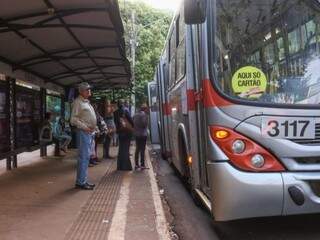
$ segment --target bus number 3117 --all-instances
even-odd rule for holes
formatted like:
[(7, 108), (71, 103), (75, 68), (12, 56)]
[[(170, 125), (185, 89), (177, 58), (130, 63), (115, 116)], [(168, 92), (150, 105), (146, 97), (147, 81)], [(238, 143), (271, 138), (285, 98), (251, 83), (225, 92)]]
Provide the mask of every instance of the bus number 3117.
[(313, 120), (304, 119), (300, 119), (290, 120), (281, 118), (279, 119), (269, 119), (265, 121), (263, 125), (264, 131), (262, 132), (267, 133), (267, 137), (276, 138), (302, 139), (313, 139), (315, 136), (315, 124)]

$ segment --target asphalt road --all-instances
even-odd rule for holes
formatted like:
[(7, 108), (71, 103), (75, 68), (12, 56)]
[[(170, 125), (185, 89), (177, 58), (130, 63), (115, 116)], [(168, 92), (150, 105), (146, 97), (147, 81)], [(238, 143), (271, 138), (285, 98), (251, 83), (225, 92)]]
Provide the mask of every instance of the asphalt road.
[(166, 160), (162, 160), (158, 155), (158, 161), (155, 161), (158, 182), (160, 186), (164, 191), (164, 196), (169, 206), (172, 217), (173, 230), (178, 236), (180, 240), (270, 240), (320, 240), (320, 215), (311, 215), (284, 217), (262, 218), (236, 221), (225, 223), (218, 223), (214, 222), (209, 213), (204, 209), (195, 205), (189, 193), (175, 172)]

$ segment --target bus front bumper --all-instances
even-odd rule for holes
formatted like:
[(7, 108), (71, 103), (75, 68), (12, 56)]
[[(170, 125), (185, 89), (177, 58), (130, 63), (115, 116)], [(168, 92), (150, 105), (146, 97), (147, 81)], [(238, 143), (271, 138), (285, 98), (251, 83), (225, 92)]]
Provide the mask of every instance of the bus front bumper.
[(212, 191), (212, 211), (216, 221), (226, 221), (238, 219), (274, 216), (314, 213), (320, 213), (320, 172), (311, 172), (292, 173), (288, 172), (280, 173), (250, 173), (241, 171), (235, 168), (227, 162), (215, 162), (208, 164), (208, 168)]

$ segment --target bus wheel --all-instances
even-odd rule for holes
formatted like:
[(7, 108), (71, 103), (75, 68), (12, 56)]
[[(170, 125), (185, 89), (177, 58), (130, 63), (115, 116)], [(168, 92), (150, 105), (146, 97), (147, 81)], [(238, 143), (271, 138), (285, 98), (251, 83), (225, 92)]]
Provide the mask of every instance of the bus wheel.
[(160, 122), (158, 122), (157, 126), (158, 124), (158, 128), (159, 136), (161, 151), (161, 155), (162, 159), (167, 160), (167, 158), (168, 158), (166, 153), (165, 152), (164, 142), (162, 136), (160, 125)]
[(188, 188), (189, 190), (192, 184), (191, 173), (190, 165), (189, 167), (188, 160), (188, 155), (186, 145), (182, 137), (182, 135), (180, 132), (179, 141), (180, 159), (181, 164), (183, 165), (183, 169), (184, 169), (182, 177)]
[(185, 184), (195, 204), (195, 205), (200, 206), (202, 205), (201, 201), (198, 196), (194, 188), (194, 185), (192, 179), (192, 175), (191, 171), (192, 171), (188, 161), (188, 155), (186, 146), (184, 140), (183, 141), (181, 136), (180, 141), (180, 154), (182, 162), (184, 166), (184, 174), (182, 177)]

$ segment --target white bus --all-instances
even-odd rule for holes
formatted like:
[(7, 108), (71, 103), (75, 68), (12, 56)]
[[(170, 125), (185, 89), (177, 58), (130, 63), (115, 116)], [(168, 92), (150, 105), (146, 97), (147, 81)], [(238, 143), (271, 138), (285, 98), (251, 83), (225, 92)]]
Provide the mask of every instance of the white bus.
[(156, 77), (159, 91), (160, 113), (160, 125), (162, 144), (162, 152), (186, 179), (194, 196), (198, 197), (210, 209), (216, 221), (224, 221), (246, 218), (314, 213), (320, 213), (320, 25), (320, 8), (319, 1), (307, 0), (185, 0), (175, 16), (169, 31), (166, 43), (156, 71)]

